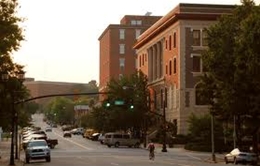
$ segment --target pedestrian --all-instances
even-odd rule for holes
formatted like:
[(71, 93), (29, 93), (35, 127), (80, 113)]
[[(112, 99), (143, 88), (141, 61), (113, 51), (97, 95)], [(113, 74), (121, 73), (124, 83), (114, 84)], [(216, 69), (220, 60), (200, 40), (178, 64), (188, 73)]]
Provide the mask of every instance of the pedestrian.
[(155, 146), (153, 142), (151, 140), (148, 145), (149, 154), (149, 158), (150, 160), (154, 160), (155, 156), (154, 152), (155, 150)]

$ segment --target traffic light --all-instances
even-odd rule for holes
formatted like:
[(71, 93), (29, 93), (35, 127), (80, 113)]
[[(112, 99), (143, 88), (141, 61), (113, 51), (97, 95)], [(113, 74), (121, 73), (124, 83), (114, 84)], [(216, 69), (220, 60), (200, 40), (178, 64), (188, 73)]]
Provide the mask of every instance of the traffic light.
[(134, 109), (134, 105), (132, 105), (134, 104), (130, 105), (130, 109)]
[(111, 106), (111, 105), (108, 101), (105, 105), (107, 108)]
[(130, 100), (129, 105), (130, 103), (130, 108), (129, 106), (130, 110), (131, 110), (135, 109), (134, 108), (133, 100)]

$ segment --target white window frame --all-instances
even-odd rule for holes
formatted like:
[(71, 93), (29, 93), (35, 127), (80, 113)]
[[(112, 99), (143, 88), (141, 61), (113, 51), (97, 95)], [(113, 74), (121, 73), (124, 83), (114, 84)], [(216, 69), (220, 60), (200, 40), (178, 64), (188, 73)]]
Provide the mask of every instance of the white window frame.
[(136, 29), (135, 32), (136, 39), (138, 39), (138, 38), (141, 34), (141, 29)]
[(125, 38), (125, 29), (119, 29), (119, 38), (120, 40), (124, 40)]
[(137, 21), (135, 20), (131, 20), (131, 25), (137, 25)]
[(136, 23), (136, 25), (142, 25), (142, 20), (137, 20)]
[(197, 76), (202, 74), (203, 72), (203, 64), (201, 56), (201, 54), (196, 53), (192, 53), (191, 56), (191, 58), (196, 57), (194, 56), (199, 57), (200, 57), (200, 68), (199, 72), (196, 72), (192, 71), (193, 75), (197, 75)]
[(125, 54), (125, 44), (119, 44), (119, 53), (121, 54)]

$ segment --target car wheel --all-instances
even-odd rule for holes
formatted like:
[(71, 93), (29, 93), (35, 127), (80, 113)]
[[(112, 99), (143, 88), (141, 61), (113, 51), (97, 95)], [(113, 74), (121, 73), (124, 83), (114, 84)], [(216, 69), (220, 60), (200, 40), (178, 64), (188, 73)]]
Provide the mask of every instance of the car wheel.
[(51, 161), (51, 157), (49, 156), (50, 157), (46, 157), (46, 161), (49, 162)]
[(120, 143), (118, 142), (116, 142), (114, 146), (117, 147), (119, 147)]
[(226, 164), (228, 164), (228, 161), (226, 157), (224, 159)]
[(234, 158), (234, 164), (237, 165), (238, 163), (236, 158)]
[(26, 157), (26, 162), (28, 165), (30, 161), (29, 157)]
[(112, 146), (110, 145), (106, 145), (110, 148)]

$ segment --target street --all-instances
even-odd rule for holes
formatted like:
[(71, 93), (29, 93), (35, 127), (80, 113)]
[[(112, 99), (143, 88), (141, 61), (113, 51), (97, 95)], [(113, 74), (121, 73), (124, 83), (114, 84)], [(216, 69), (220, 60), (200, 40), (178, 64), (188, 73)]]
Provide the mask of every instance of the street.
[[(59, 143), (55, 148), (51, 150), (51, 162), (49, 163), (45, 162), (45, 160), (33, 160), (28, 164), (24, 164), (27, 165), (34, 166), (38, 165), (55, 166), (69, 166), (73, 165), (78, 166), (109, 166), (107, 165), (116, 166), (145, 166), (156, 165), (165, 166), (169, 165), (182, 166), (208, 166), (213, 164), (221, 166), (222, 165), (227, 165), (222, 161), (215, 164), (205, 160), (210, 160), (211, 154), (209, 153), (199, 153), (195, 152), (187, 151), (181, 148), (168, 148), (168, 152), (161, 152), (161, 148), (157, 147), (155, 151), (155, 160), (148, 160), (148, 150), (141, 148), (130, 148), (126, 147), (114, 148), (115, 147), (109, 148), (107, 146), (103, 145), (96, 141), (92, 141), (85, 138), (79, 135), (72, 135), (72, 138), (63, 138), (63, 133), (59, 126), (58, 128), (53, 128), (52, 132), (47, 132), (48, 138), (58, 139)], [(34, 115), (33, 119), (34, 119), (35, 126), (39, 126), (44, 130), (47, 125), (46, 123), (42, 121), (43, 116), (39, 115)], [(24, 161), (24, 155), (22, 152), (20, 158)]]

